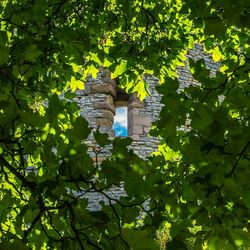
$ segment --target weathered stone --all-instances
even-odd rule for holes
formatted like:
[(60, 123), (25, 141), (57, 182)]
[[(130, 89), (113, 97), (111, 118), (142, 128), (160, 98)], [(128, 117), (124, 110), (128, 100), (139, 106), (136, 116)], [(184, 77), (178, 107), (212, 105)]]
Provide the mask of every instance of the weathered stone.
[(96, 127), (101, 126), (99, 127), (112, 128), (113, 122), (111, 119), (107, 118), (96, 118)]
[[(96, 114), (95, 117), (98, 118), (107, 118), (111, 120), (113, 124), (114, 119), (114, 115), (111, 111), (107, 110), (96, 110)], [(109, 127), (112, 128), (112, 127), (113, 126)]]
[(139, 115), (140, 113), (140, 109), (134, 108), (136, 109), (132, 109), (128, 110), (128, 114), (131, 118), (133, 115)]
[(136, 108), (143, 108), (144, 104), (138, 97), (136, 93), (135, 93), (131, 95), (129, 101), (128, 109), (130, 110)]
[[(111, 139), (115, 133), (112, 128), (113, 122), (113, 115), (115, 112), (115, 108), (124, 105), (128, 107), (128, 134), (133, 140), (131, 147), (140, 157), (145, 158), (157, 149), (159, 143), (159, 139), (149, 136), (149, 132), (151, 127), (151, 122), (157, 120), (163, 105), (160, 103), (161, 99), (161, 95), (157, 93), (155, 87), (159, 82), (153, 75), (145, 75), (143, 80), (147, 81), (151, 95), (141, 102), (136, 94), (127, 96), (115, 86), (115, 79), (110, 79), (110, 72), (104, 68), (100, 68), (100, 72), (96, 79), (89, 76), (84, 91), (77, 91), (75, 100), (79, 106), (81, 115), (85, 117), (88, 121), (90, 126), (96, 128), (100, 125), (100, 131), (108, 133)], [(177, 68), (179, 79), (179, 88), (176, 92), (184, 91), (189, 85), (200, 86), (200, 83), (194, 79), (189, 70), (189, 58), (196, 61), (204, 57), (206, 67), (211, 71), (211, 76), (215, 76), (220, 64), (212, 61), (211, 56), (204, 53), (203, 46), (198, 44), (193, 50), (188, 50), (187, 59), (184, 66)], [(85, 193), (89, 201), (88, 209), (93, 210), (101, 210), (100, 200), (107, 204), (107, 199), (102, 195), (93, 191)], [(126, 195), (122, 183), (120, 188), (113, 189), (105, 191), (108, 195), (112, 195), (117, 199)], [(112, 144), (101, 149), (102, 153), (97, 161), (102, 161), (106, 157), (111, 155), (111, 151)], [(88, 139), (89, 151), (90, 155), (94, 156), (92, 147), (96, 143), (91, 134)], [(180, 126), (180, 130), (190, 128), (190, 121), (187, 116), (187, 122)]]
[(106, 95), (106, 97), (105, 102), (111, 105), (114, 105), (113, 97), (110, 95)]
[(94, 109), (104, 110), (108, 110), (112, 112), (112, 114), (115, 114), (115, 108), (114, 106), (109, 104), (109, 103), (104, 102), (100, 102), (98, 103), (94, 103), (93, 106), (94, 104)]
[(86, 95), (90, 94), (91, 92), (91, 86), (88, 84), (86, 84), (84, 90), (83, 94)]
[(149, 133), (150, 129), (151, 129), (149, 125), (148, 127), (146, 126), (143, 127), (143, 132), (145, 133)]
[(131, 121), (133, 125), (141, 125), (150, 126), (152, 121), (152, 118), (149, 116), (141, 116), (135, 115), (133, 116), (132, 117), (132, 121)]
[(128, 129), (130, 132), (130, 134), (135, 135), (135, 134), (139, 135), (143, 134), (143, 126), (138, 126), (134, 125), (128, 128)]
[(114, 87), (116, 83), (115, 80), (116, 79), (111, 79), (110, 77), (102, 77), (103, 84), (104, 83), (112, 84)]
[(134, 141), (139, 141), (140, 140), (140, 136), (135, 134), (130, 136)]
[(95, 84), (91, 85), (91, 93), (93, 94), (97, 93), (104, 94), (109, 94), (113, 96), (115, 96), (116, 93), (115, 88), (112, 84)]
[(130, 110), (136, 108), (143, 108), (143, 103), (139, 101), (134, 101), (130, 103), (128, 107), (129, 109)]
[(128, 101), (120, 100), (122, 101), (115, 101), (115, 104), (116, 108), (121, 107), (127, 107), (128, 105)]

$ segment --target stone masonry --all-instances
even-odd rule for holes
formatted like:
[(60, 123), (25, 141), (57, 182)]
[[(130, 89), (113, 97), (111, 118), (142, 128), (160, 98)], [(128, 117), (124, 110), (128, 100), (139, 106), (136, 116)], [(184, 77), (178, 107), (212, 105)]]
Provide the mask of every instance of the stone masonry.
[[(157, 120), (163, 105), (161, 103), (161, 97), (155, 88), (158, 84), (158, 79), (150, 75), (145, 76), (144, 80), (148, 82), (150, 94), (142, 103), (138, 98), (136, 94), (129, 95), (117, 88), (115, 79), (111, 79), (108, 71), (104, 69), (101, 69), (96, 79), (89, 77), (83, 91), (77, 91), (75, 101), (79, 104), (81, 115), (88, 120), (90, 127), (95, 129), (99, 127), (100, 131), (109, 134), (110, 138), (114, 138), (114, 132), (112, 128), (114, 120), (115, 111), (117, 107), (126, 106), (128, 109), (128, 136), (132, 138), (133, 142), (131, 146), (135, 153), (144, 158), (145, 158), (158, 149), (159, 139), (149, 136), (149, 134), (151, 123)], [(182, 67), (177, 67), (180, 86), (178, 91), (182, 91), (189, 85), (199, 86), (201, 84), (192, 77), (188, 67), (188, 62), (189, 58), (196, 60), (204, 58), (206, 67), (211, 70), (211, 77), (215, 76), (216, 72), (219, 67), (219, 63), (213, 62), (210, 55), (204, 53), (202, 45), (196, 44), (194, 49), (188, 51), (186, 65)], [(93, 193), (85, 194), (89, 201), (89, 209), (94, 210), (102, 209), (98, 201), (103, 201), (107, 204), (108, 202), (105, 198), (93, 192)], [(114, 189), (112, 189), (107, 193), (115, 198), (127, 195), (121, 186)], [(105, 155), (109, 156), (109, 148), (105, 148), (103, 152)], [(90, 137), (88, 143), (92, 141), (91, 136)]]
[[(132, 148), (138, 155), (144, 158), (148, 156), (157, 149), (159, 139), (148, 136), (151, 127), (151, 123), (157, 120), (163, 105), (161, 103), (161, 96), (157, 92), (155, 88), (158, 84), (158, 79), (150, 75), (145, 76), (144, 80), (148, 83), (150, 95), (142, 102), (137, 97), (136, 93), (129, 95), (117, 88), (115, 79), (111, 79), (108, 71), (104, 69), (101, 69), (96, 79), (89, 77), (83, 91), (76, 91), (77, 96), (74, 100), (79, 104), (81, 115), (87, 119), (90, 127), (95, 128), (99, 127), (101, 132), (108, 133), (112, 139), (114, 136), (113, 125), (115, 112), (117, 107), (126, 106), (128, 109), (128, 136), (133, 139)], [(180, 85), (179, 89), (180, 91), (191, 85), (198, 86), (201, 84), (191, 76), (188, 66), (189, 57), (195, 60), (204, 59), (206, 67), (211, 70), (211, 76), (214, 77), (219, 67), (219, 63), (213, 62), (210, 55), (204, 53), (202, 45), (196, 44), (194, 49), (188, 51), (186, 65), (182, 67), (177, 67)]]
[(110, 79), (110, 75), (108, 71), (101, 69), (99, 74), (96, 79), (89, 77), (85, 87), (84, 91), (77, 91), (77, 98), (74, 100), (79, 104), (81, 115), (88, 120), (90, 127), (95, 128), (99, 127), (101, 132), (109, 134), (110, 138), (114, 138), (114, 132), (112, 128), (116, 109), (118, 107), (124, 106), (128, 108), (128, 136), (133, 139), (132, 148), (141, 157), (145, 158), (153, 152), (157, 150), (159, 139), (150, 137), (148, 135), (152, 122), (157, 120), (162, 107), (161, 100), (161, 96), (156, 92), (155, 87), (158, 83), (157, 79), (151, 76), (145, 77), (145, 81), (148, 82), (151, 95), (143, 102), (140, 101), (136, 94), (128, 95), (116, 87), (115, 80)]

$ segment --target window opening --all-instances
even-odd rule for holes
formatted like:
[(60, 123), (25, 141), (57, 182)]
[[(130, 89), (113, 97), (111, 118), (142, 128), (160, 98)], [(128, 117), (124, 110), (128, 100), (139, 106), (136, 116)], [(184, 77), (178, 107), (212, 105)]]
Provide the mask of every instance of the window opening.
[(128, 118), (127, 120), (128, 115), (128, 111), (127, 107), (117, 107), (116, 109), (116, 113), (114, 117), (114, 122), (113, 127), (115, 134), (115, 136), (124, 136), (124, 137), (128, 136)]

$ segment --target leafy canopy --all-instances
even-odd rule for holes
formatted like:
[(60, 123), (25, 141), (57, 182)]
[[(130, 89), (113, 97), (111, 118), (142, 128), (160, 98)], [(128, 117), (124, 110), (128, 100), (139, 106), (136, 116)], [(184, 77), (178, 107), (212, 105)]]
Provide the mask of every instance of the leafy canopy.
[[(246, 249), (249, 245), (250, 172), (249, 167), (250, 152), (249, 105), (250, 17), (248, 1), (242, 0), (201, 1), (159, 0), (130, 1), (126, 0), (34, 0), (3, 0), (0, 4), (0, 170), (1, 185), (0, 222), (1, 248), (8, 249), (158, 249), (154, 239), (155, 232), (165, 220), (170, 224), (168, 249)], [(91, 148), (81, 143), (88, 137), (90, 130), (86, 121), (79, 116), (79, 107), (72, 101), (75, 89), (82, 89), (87, 75), (97, 76), (99, 65), (108, 68), (114, 77), (119, 77), (120, 86), (129, 92), (137, 91), (142, 100), (147, 94), (143, 74), (152, 74), (160, 79), (159, 92), (163, 95), (162, 102), (165, 106), (151, 134), (163, 138), (158, 153), (146, 160), (141, 159), (128, 149), (131, 140), (117, 138), (111, 142), (97, 130), (95, 138), (101, 148), (111, 143), (113, 148), (111, 157), (99, 162), (99, 148)], [(199, 88), (191, 86), (177, 93), (179, 85), (175, 67), (183, 65), (187, 48), (192, 48), (196, 42), (202, 43), (207, 53), (211, 53), (214, 60), (222, 62), (215, 78), (210, 78), (203, 61), (189, 62), (192, 75), (202, 84)], [(88, 202), (82, 193), (94, 191), (105, 197), (108, 202), (101, 211), (92, 212), (87, 209)], [(119, 186), (122, 181), (128, 196), (117, 200), (106, 193), (110, 187)], [(189, 130), (178, 129), (186, 122), (187, 113), (191, 121)], [(93, 159), (87, 154), (90, 149), (97, 156)], [(143, 207), (144, 201), (148, 201), (149, 211)], [(62, 92), (66, 92), (65, 99), (58, 98)], [(144, 209), (144, 216), (139, 214)]]

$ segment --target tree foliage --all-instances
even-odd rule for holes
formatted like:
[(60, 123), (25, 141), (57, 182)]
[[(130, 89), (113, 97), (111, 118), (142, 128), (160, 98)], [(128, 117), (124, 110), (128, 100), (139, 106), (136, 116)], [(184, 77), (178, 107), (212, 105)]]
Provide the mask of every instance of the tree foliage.
[[(3, 0), (0, 4), (0, 170), (1, 185), (0, 221), (1, 249), (156, 249), (155, 232), (164, 221), (171, 224), (167, 249), (245, 249), (250, 245), (249, 220), (250, 197), (249, 170), (250, 151), (249, 106), (250, 17), (248, 1), (223, 0), (219, 1), (141, 0), (134, 1), (122, 0), (17, 0)], [(160, 79), (159, 92), (163, 95), (162, 102), (165, 106), (151, 134), (162, 138), (162, 144), (156, 154), (145, 161), (126, 148), (130, 145), (131, 140), (117, 138), (112, 142), (97, 131), (95, 137), (99, 147), (91, 148), (81, 142), (88, 137), (91, 130), (85, 120), (79, 116), (79, 109), (73, 100), (75, 89), (82, 88), (88, 74), (97, 75), (99, 65), (108, 68), (114, 77), (119, 77), (119, 84), (129, 92), (136, 91), (142, 99), (147, 93), (146, 85), (143, 81), (143, 74), (152, 74)], [(214, 60), (222, 62), (215, 78), (210, 78), (203, 61), (189, 62), (193, 76), (202, 84), (199, 88), (191, 86), (182, 91), (177, 91), (179, 85), (175, 67), (184, 63), (187, 48), (192, 48), (195, 42), (202, 43), (207, 53), (211, 53)], [(87, 210), (88, 203), (82, 194), (94, 191), (106, 197), (108, 204), (103, 204), (103, 209), (97, 213)], [(108, 195), (106, 191), (111, 187), (120, 186), (121, 181), (128, 195), (118, 200)], [(109, 144), (113, 145), (112, 156), (99, 163), (100, 149)], [(187, 113), (191, 122), (189, 129), (181, 130), (187, 119)], [(88, 150), (93, 150), (96, 159), (89, 157)], [(64, 99), (58, 98), (63, 90), (66, 94)], [(148, 210), (142, 205), (148, 200)]]

